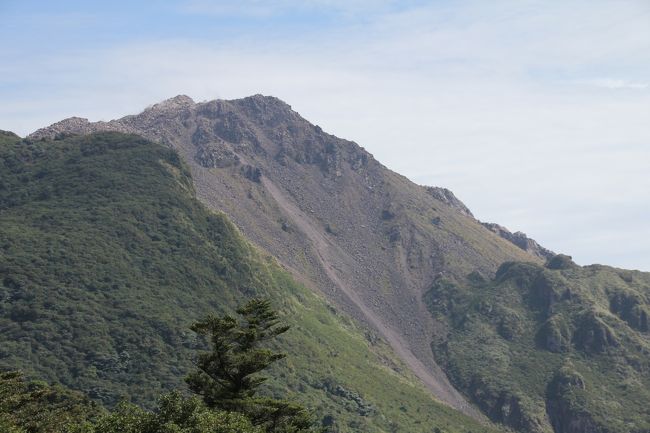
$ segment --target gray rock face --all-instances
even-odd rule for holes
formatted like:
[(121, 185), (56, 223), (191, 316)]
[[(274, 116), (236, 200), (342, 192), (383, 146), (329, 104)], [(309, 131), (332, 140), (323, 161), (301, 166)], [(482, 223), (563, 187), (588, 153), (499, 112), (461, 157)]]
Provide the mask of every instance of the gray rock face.
[(78, 117), (72, 117), (63, 120), (41, 129), (31, 134), (27, 138), (32, 140), (36, 140), (44, 138), (48, 138), (52, 139), (62, 133), (71, 134), (81, 134), (79, 135), (88, 134), (94, 132), (95, 128), (87, 119)]
[[(47, 127), (38, 130), (26, 137), (31, 140), (38, 140), (44, 138), (52, 139), (61, 134), (76, 134), (83, 135), (95, 132), (108, 131), (142, 135), (156, 141), (160, 141), (168, 135), (170, 126), (175, 123), (171, 120), (187, 114), (187, 110), (195, 105), (192, 99), (187, 96), (180, 95), (150, 106), (137, 116), (127, 116), (121, 119), (108, 122), (89, 122), (86, 118), (74, 117), (68, 118)], [(172, 132), (181, 133), (181, 128), (176, 127)]]
[(425, 186), (425, 188), (429, 194), (437, 200), (442, 202), (455, 209), (462, 214), (473, 218), (473, 214), (466, 205), (455, 196), (453, 192), (446, 188)]
[(195, 157), (196, 161), (202, 166), (206, 168), (223, 168), (239, 164), (240, 162), (239, 157), (224, 140), (214, 140), (203, 143), (196, 142), (197, 150)]
[[(526, 252), (543, 260), (548, 260), (555, 256), (555, 253), (541, 246), (534, 240), (528, 237), (525, 233), (518, 231), (514, 233), (499, 224), (479, 222), (486, 228), (500, 237), (510, 242)], [(453, 192), (446, 188), (425, 186), (425, 190), (435, 199), (455, 209), (461, 214), (474, 219), (474, 216), (468, 207), (462, 201), (457, 198)], [(441, 220), (438, 216), (431, 220), (434, 225), (440, 225)]]
[(498, 224), (492, 223), (480, 223), (489, 230), (512, 243), (523, 250), (533, 255), (545, 260), (549, 260), (557, 254), (541, 246), (534, 240), (530, 238), (524, 233), (519, 231), (514, 233), (511, 232), (506, 228)]

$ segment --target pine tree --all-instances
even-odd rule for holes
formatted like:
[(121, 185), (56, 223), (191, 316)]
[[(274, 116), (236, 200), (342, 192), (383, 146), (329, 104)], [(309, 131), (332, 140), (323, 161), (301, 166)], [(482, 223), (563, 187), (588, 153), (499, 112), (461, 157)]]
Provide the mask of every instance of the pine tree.
[(312, 419), (304, 407), (288, 401), (256, 396), (258, 388), (268, 378), (258, 374), (275, 362), (284, 358), (285, 354), (275, 352), (263, 345), (289, 330), (289, 326), (283, 324), (267, 299), (254, 298), (238, 310), (239, 319), (229, 315), (219, 316), (212, 315), (194, 324), (191, 329), (201, 335), (209, 337), (212, 351), (199, 354), (197, 362), (197, 370), (190, 374), (186, 380), (190, 389), (202, 397), (208, 407), (243, 413), (251, 419), (255, 425), (263, 426), (267, 432), (311, 432)]

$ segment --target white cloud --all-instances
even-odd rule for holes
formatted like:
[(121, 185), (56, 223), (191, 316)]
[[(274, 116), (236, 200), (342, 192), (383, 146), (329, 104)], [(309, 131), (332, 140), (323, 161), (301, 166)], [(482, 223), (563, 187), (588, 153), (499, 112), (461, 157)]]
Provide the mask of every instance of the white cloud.
[(384, 9), (397, 1), (391, 0), (240, 0), (236, 2), (219, 0), (187, 0), (181, 4), (180, 10), (186, 13), (222, 16), (238, 16), (269, 17), (289, 13), (313, 11), (326, 11), (348, 16), (366, 13), (370, 10), (374, 11)]
[(586, 84), (609, 89), (634, 89), (643, 90), (648, 88), (649, 84), (645, 82), (635, 82), (621, 79), (604, 78), (594, 79), (582, 81)]

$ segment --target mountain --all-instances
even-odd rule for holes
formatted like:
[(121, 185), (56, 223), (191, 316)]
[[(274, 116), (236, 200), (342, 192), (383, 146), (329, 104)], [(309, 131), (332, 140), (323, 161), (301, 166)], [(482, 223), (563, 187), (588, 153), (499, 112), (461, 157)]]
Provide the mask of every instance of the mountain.
[[(265, 388), (266, 394), (288, 396), (310, 406), (334, 432), (429, 432), (436, 429), (447, 432), (495, 432), (500, 430), (478, 422), (433, 399), (401, 360), (374, 333), (358, 325), (348, 314), (295, 280), (272, 257), (249, 244), (225, 214), (211, 210), (197, 200), (191, 172), (175, 150), (134, 135), (112, 132), (45, 140), (22, 140), (13, 134), (0, 134), (0, 368), (21, 369), (29, 376), (76, 389), (109, 406), (124, 398), (150, 408), (162, 392), (181, 386), (197, 351), (205, 346), (189, 329), (191, 323), (211, 312), (228, 312), (252, 296), (268, 296), (292, 328), (283, 337), (280, 349), (288, 352), (288, 360), (280, 362)], [(0, 387), (0, 427), (6, 413), (13, 417), (43, 409), (58, 421), (90, 409), (76, 394), (60, 393), (2, 376)], [(16, 401), (25, 401), (22, 413), (15, 410)]]
[(456, 386), (495, 421), (505, 423), (517, 431), (569, 433), (638, 433), (650, 431), (650, 339), (648, 318), (650, 314), (650, 274), (597, 265), (580, 267), (567, 256), (555, 256), (544, 266), (532, 263), (510, 262), (503, 264), (492, 279), (475, 273), (462, 281), (453, 281), (443, 278), (436, 280), (425, 297), (433, 316), (447, 327), (449, 334), (433, 342), (432, 349)]
[(449, 190), (419, 186), (386, 168), (355, 143), (332, 136), (306, 120), (277, 98), (258, 95), (239, 100), (196, 103), (186, 96), (179, 96), (152, 106), (139, 114), (108, 122), (92, 123), (80, 118), (70, 118), (38, 131), (28, 137), (32, 141), (71, 134), (111, 131), (136, 134), (176, 149), (190, 169), (198, 197), (208, 208), (224, 212), (250, 241), (276, 258), (302, 282), (322, 294), (336, 306), (372, 328), (437, 397), (470, 415), (480, 418), (478, 411), (453, 387), (435, 362), (429, 343), (444, 330), (431, 316), (422, 298), (437, 277), (461, 280), (474, 270), (491, 276), (504, 261), (520, 261), (543, 264), (543, 260), (482, 225)]
[[(480, 221), (449, 189), (417, 185), (384, 167), (358, 144), (332, 136), (306, 120), (277, 98), (258, 95), (238, 100), (197, 103), (182, 95), (149, 107), (141, 113), (108, 122), (94, 122), (72, 117), (31, 134), (22, 145), (49, 149), (55, 143), (82, 143), (74, 134), (102, 141), (108, 132), (143, 137), (181, 157), (173, 166), (183, 172), (184, 196), (175, 190), (167, 195), (200, 199), (202, 212), (218, 211), (232, 238), (245, 245), (244, 237), (254, 244), (251, 264), (242, 255), (231, 259), (232, 269), (255, 268), (255, 274), (285, 275), (283, 287), (271, 283), (245, 284), (246, 290), (227, 291), (226, 301), (211, 301), (214, 308), (230, 308), (253, 285), (276, 297), (296, 315), (295, 328), (301, 333), (287, 343), (304, 374), (284, 377), (290, 385), (274, 382), (270, 391), (288, 387), (314, 406), (327, 402), (321, 413), (336, 413), (337, 425), (356, 431), (428, 431), (433, 420), (446, 429), (479, 428), (468, 417), (450, 421), (458, 413), (427, 400), (414, 375), (439, 399), (482, 423), (488, 419), (526, 433), (648, 433), (650, 429), (647, 407), (650, 379), (648, 321), (650, 310), (650, 274), (601, 266), (577, 266), (568, 256), (556, 255), (522, 233)], [(200, 262), (174, 280), (163, 297), (175, 298), (178, 284), (217, 259), (188, 248), (185, 259)], [(32, 177), (10, 176), (3, 185), (31, 185), (29, 179), (49, 178), (37, 170)], [(125, 175), (117, 168), (136, 170), (140, 160), (127, 156), (113, 170), (119, 179)], [(152, 275), (181, 264), (161, 258), (162, 263)], [(20, 138), (6, 133), (0, 137), (3, 143), (18, 143)], [(307, 351), (304, 345), (328, 340), (329, 353), (317, 344)], [(9, 168), (25, 163), (25, 158), (8, 159)], [(364, 370), (364, 359), (374, 360), (375, 371)], [(187, 228), (188, 217), (184, 217), (170, 226)], [(23, 209), (19, 221), (38, 214)], [(292, 274), (301, 284), (292, 283), (280, 267)], [(396, 393), (390, 388), (398, 383), (407, 387)], [(14, 362), (29, 357), (24, 349)], [(142, 229), (161, 224), (148, 220)], [(193, 299), (208, 299), (205, 290)], [(189, 308), (183, 317), (198, 315)], [(378, 412), (367, 411), (365, 400)], [(196, 273), (207, 278), (208, 270)]]

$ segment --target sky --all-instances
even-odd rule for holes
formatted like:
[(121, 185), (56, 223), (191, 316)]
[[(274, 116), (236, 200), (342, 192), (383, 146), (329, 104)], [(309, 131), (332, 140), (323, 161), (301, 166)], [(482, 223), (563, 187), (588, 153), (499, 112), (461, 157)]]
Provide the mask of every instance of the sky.
[(580, 265), (598, 263), (650, 272), (650, 0), (496, 0), (492, 1), (412, 0), (245, 0), (55, 1), (0, 0), (0, 128), (23, 135), (72, 115), (105, 121), (137, 112), (154, 103), (184, 93), (198, 101), (237, 98), (259, 93), (280, 97), (311, 122), (338, 136), (356, 141), (388, 167), (421, 184), (448, 187), (471, 208), (477, 218), (527, 233), (547, 248), (573, 256)]

